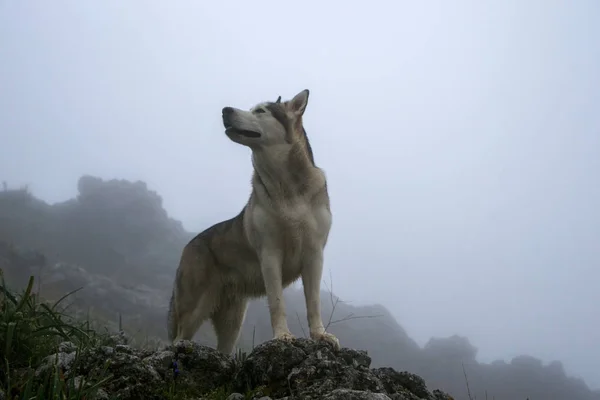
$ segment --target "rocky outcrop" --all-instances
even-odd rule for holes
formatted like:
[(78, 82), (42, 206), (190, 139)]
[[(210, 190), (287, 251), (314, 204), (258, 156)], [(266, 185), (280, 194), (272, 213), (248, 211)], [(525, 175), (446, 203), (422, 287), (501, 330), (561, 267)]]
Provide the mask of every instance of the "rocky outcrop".
[(249, 355), (230, 357), (218, 352), (214, 349), (189, 341), (183, 341), (156, 351), (141, 350), (130, 347), (122, 337), (109, 345), (88, 348), (78, 353), (71, 343), (61, 344), (59, 353), (49, 356), (44, 364), (38, 368), (37, 376), (57, 362), (66, 378), (73, 377), (79, 382), (85, 379), (92, 385), (96, 383), (91, 377), (101, 377), (108, 374), (109, 379), (101, 383), (96, 393), (96, 398), (143, 399), (163, 399), (176, 398), (199, 399), (252, 399), (309, 400), (313, 399), (400, 400), (450, 400), (450, 396), (438, 390), (430, 391), (421, 377), (405, 372), (398, 372), (391, 368), (370, 368), (371, 359), (366, 352), (345, 348), (336, 350), (328, 343), (302, 339), (287, 341), (270, 340), (258, 346)]
[(50, 265), (59, 262), (84, 266), (89, 272), (104, 275), (114, 280), (135, 285), (141, 283), (165, 290), (170, 286), (174, 269), (179, 259), (181, 249), (193, 235), (184, 229), (182, 223), (171, 218), (163, 207), (161, 197), (140, 181), (133, 182), (115, 179), (106, 180), (84, 175), (77, 182), (78, 196), (61, 203), (49, 204), (37, 198), (25, 189), (0, 191), (0, 240), (15, 244), (20, 247), (36, 249), (46, 256)]

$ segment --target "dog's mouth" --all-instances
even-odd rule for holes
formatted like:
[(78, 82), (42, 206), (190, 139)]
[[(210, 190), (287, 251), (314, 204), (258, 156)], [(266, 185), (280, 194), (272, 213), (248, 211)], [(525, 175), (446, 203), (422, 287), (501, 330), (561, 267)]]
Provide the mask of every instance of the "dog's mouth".
[(233, 118), (235, 111), (232, 107), (225, 107), (222, 111), (223, 124), (225, 128), (225, 133), (229, 136), (243, 136), (249, 138), (257, 138), (261, 137), (261, 133), (251, 130), (241, 129), (234, 127), (234, 122), (235, 118)]
[(231, 135), (238, 135), (247, 137), (252, 138), (257, 138), (261, 137), (261, 133), (249, 130), (238, 129), (231, 126), (225, 126), (226, 130), (225, 129), (226, 134)]

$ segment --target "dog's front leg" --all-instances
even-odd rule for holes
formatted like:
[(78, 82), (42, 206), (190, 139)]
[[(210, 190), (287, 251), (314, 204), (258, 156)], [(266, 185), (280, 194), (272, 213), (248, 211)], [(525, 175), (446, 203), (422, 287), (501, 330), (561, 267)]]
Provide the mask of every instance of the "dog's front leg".
[(267, 296), (274, 339), (283, 339), (285, 340), (294, 338), (289, 329), (287, 323), (285, 309), (285, 304), (283, 296), (282, 277), (282, 258), (279, 252), (266, 250), (262, 252), (261, 263), (261, 269)]
[(315, 249), (310, 256), (305, 257), (305, 263), (302, 270), (302, 278), (304, 290), (307, 312), (307, 316), (311, 338), (314, 340), (325, 340), (333, 344), (335, 348), (340, 349), (339, 340), (332, 334), (325, 331), (322, 320), (320, 304), (320, 283), (322, 275), (323, 265), (323, 251), (320, 249)]

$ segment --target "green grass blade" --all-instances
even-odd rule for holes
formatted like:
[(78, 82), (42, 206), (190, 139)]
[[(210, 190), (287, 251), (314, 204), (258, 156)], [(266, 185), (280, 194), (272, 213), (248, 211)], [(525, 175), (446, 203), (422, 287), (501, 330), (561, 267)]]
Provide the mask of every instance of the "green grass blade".
[(15, 312), (19, 312), (25, 304), (27, 302), (30, 300), (32, 288), (33, 287), (34, 279), (33, 275), (31, 275), (28, 282), (27, 288), (15, 310)]
[(55, 310), (56, 306), (60, 303), (65, 299), (75, 293), (84, 288), (82, 287), (79, 288), (74, 290), (70, 292), (69, 292), (60, 298), (55, 302), (51, 308), (53, 310)]

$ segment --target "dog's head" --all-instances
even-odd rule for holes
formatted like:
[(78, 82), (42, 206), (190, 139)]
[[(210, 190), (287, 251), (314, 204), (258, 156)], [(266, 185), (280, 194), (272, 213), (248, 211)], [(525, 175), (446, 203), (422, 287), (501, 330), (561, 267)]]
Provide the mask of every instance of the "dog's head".
[(222, 111), (223, 124), (227, 135), (232, 141), (254, 149), (276, 145), (292, 144), (307, 142), (306, 134), (303, 127), (302, 118), (308, 102), (309, 90), (307, 89), (302, 91), (289, 101), (281, 102), (281, 96), (274, 102), (266, 102), (258, 104), (248, 111), (230, 107), (224, 107)]

